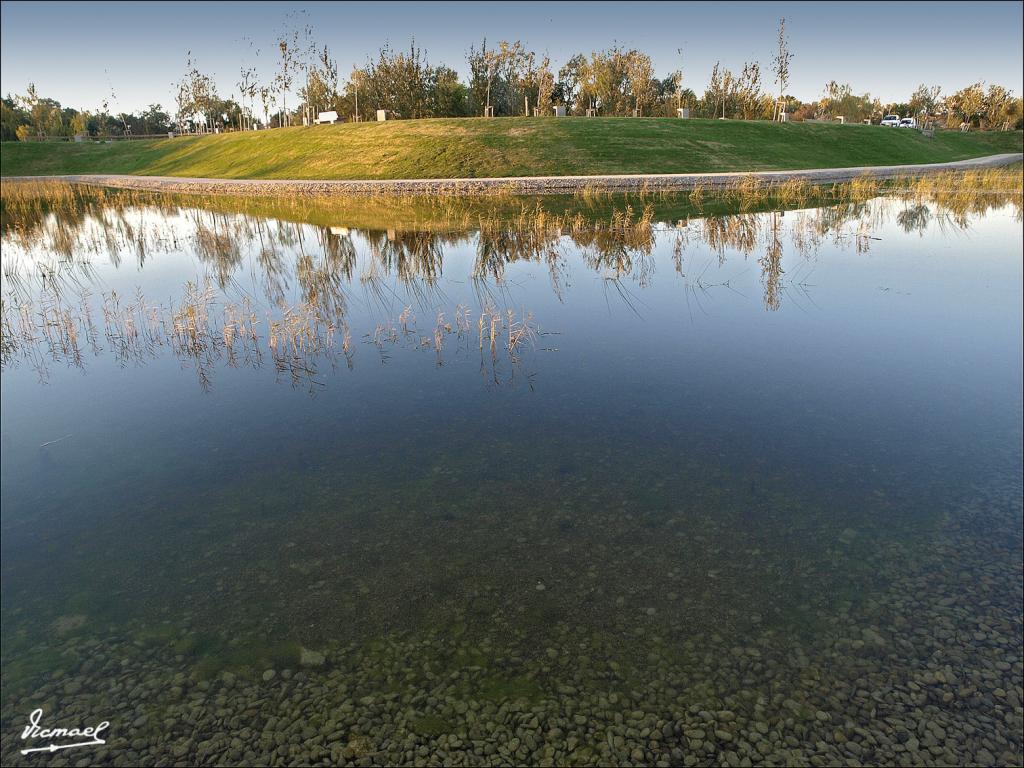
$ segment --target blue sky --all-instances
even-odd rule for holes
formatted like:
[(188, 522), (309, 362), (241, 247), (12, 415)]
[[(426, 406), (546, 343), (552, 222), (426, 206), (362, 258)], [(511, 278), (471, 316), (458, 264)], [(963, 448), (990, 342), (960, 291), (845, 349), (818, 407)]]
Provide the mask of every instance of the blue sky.
[(466, 49), (486, 35), (489, 41), (521, 39), (539, 54), (548, 54), (557, 68), (573, 54), (620, 44), (650, 53), (660, 77), (678, 68), (677, 48), (684, 48), (684, 84), (701, 94), (716, 60), (737, 72), (746, 60), (759, 60), (768, 82), (778, 19), (785, 15), (793, 57), (790, 93), (806, 100), (818, 97), (826, 80), (835, 79), (887, 101), (905, 100), (919, 83), (939, 84), (946, 94), (975, 81), (997, 82), (1022, 93), (1022, 2), (738, 3), (397, 3), (197, 3), (175, 2), (94, 3), (2, 2), (0, 93), (22, 93), (31, 80), (41, 93), (70, 106), (94, 108), (113, 92), (112, 111), (133, 111), (153, 102), (173, 104), (171, 83), (184, 73), (186, 52), (191, 50), (201, 69), (214, 75), (222, 96), (233, 92), (243, 60), (258, 67), (265, 81), (273, 75), (275, 36), (290, 12), (302, 11), (321, 42), (328, 44), (344, 75), (354, 63), (361, 65), (387, 40), (400, 49), (414, 36), (433, 64), (442, 62), (466, 74)]

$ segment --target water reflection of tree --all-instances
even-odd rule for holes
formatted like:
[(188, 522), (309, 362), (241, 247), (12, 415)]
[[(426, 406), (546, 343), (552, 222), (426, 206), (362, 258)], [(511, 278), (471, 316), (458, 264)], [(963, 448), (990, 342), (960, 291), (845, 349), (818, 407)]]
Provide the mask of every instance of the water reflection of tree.
[(509, 264), (523, 262), (535, 262), (547, 264), (551, 288), (560, 300), (564, 300), (564, 292), (568, 282), (569, 273), (568, 264), (560, 245), (563, 235), (563, 229), (561, 225), (548, 227), (535, 225), (523, 228), (519, 223), (485, 219), (480, 221), (476, 241), (476, 256), (473, 267), (472, 277), (478, 287), (490, 279), (498, 283), (504, 280), (506, 268)]
[[(310, 226), (229, 210), (226, 203), (213, 210), (187, 206), (187, 198), (73, 188), (69, 185), (50, 185), (45, 196), (9, 194), (16, 185), (5, 185), (2, 221), (4, 242), (45, 255), (63, 265), (84, 259), (84, 254), (105, 254), (116, 267), (128, 252), (141, 264), (155, 253), (180, 249), (182, 240), (190, 240), (220, 286), (227, 285), (245, 258), (246, 245), (259, 243), (257, 254), (267, 300), (277, 300), (286, 294), (289, 268), (281, 260), (290, 251), (301, 250)], [(651, 276), (655, 218), (652, 204), (634, 211), (628, 200), (618, 208), (611, 197), (611, 207), (593, 204), (583, 210), (552, 212), (537, 201), (511, 216), (496, 215), (479, 218), (474, 276), (501, 279), (508, 263), (545, 260), (552, 268), (552, 285), (561, 286), (560, 243), (569, 241), (585, 252), (590, 267), (646, 283)], [(466, 229), (437, 230), (401, 229), (358, 231), (384, 274), (395, 274), (403, 281), (418, 280), (433, 286), (442, 273), (444, 247), (466, 239)], [(949, 178), (921, 184), (906, 196), (911, 202), (895, 215), (900, 226), (921, 232), (932, 220), (943, 226), (968, 227), (971, 217), (1010, 202), (1021, 216), (1020, 194), (1011, 190), (1004, 193), (980, 193), (955, 186)], [(797, 252), (805, 252), (827, 236), (860, 240), (858, 247), (869, 247), (865, 233), (882, 222), (885, 209), (876, 198), (840, 194), (841, 202), (818, 208), (810, 221), (816, 229), (793, 233)], [(723, 259), (728, 248), (746, 256), (756, 251), (764, 214), (741, 212), (703, 218), (703, 241)], [(314, 226), (319, 248), (342, 281), (350, 280), (359, 251), (351, 236)], [(308, 259), (302, 263), (310, 281), (308, 290), (322, 290), (329, 285), (321, 268), (309, 269)], [(443, 208), (460, 227), (470, 226), (471, 217), (458, 215), (457, 206), (449, 200)], [(852, 221), (860, 221), (860, 234), (845, 233), (842, 229)], [(738, 189), (742, 209), (748, 192)], [(182, 215), (191, 231), (182, 230)], [(759, 188), (759, 201), (768, 191)]]
[[(570, 272), (566, 252), (578, 249), (584, 266), (606, 277), (606, 289), (614, 288), (632, 307), (636, 299), (622, 281), (631, 279), (644, 288), (653, 279), (660, 228), (651, 206), (551, 213), (541, 203), (525, 206), (513, 217), (483, 216), (472, 230), (385, 229), (363, 230), (312, 225), (235, 212), (189, 208), (157, 200), (146, 206), (133, 197), (122, 205), (117, 197), (78, 195), (46, 204), (4, 205), (3, 337), (2, 356), (5, 367), (18, 357), (18, 345), (36, 345), (41, 352), (23, 355), (39, 371), (48, 361), (80, 367), (102, 340), (121, 364), (134, 364), (161, 351), (158, 311), (139, 296), (128, 302), (103, 291), (97, 276), (95, 256), (104, 254), (116, 269), (127, 254), (141, 265), (160, 253), (180, 251), (188, 243), (223, 294), (236, 289), (246, 267), (252, 269), (257, 294), (268, 302), (267, 331), (277, 342), (270, 356), (281, 376), (313, 386), (317, 368), (309, 360), (324, 355), (340, 343), (348, 364), (352, 364), (347, 292), (356, 275), (384, 315), (411, 296), (424, 309), (438, 307), (445, 250), (470, 240), (477, 249), (470, 275), (480, 306), (508, 306), (506, 275), (510, 264), (546, 263), (554, 292), (561, 296)], [(778, 311), (787, 292), (783, 259), (786, 244), (795, 257), (812, 260), (824, 241), (868, 251), (876, 229), (891, 219), (905, 231), (924, 233), (929, 226), (968, 228), (973, 218), (1010, 202), (1021, 217), (1020, 195), (969, 195), (958, 189), (935, 188), (902, 197), (899, 205), (882, 198), (851, 199), (791, 214), (740, 212), (681, 222), (670, 228), (675, 271), (687, 282), (696, 279), (702, 293), (711, 287), (684, 272), (684, 253), (696, 244), (708, 247), (722, 265), (735, 253), (745, 258), (757, 253), (766, 311)], [(223, 317), (195, 335), (175, 337), (174, 353), (193, 362), (202, 386), (210, 386), (210, 368), (221, 358), (231, 366), (259, 364), (261, 358), (251, 348), (256, 308), (226, 303)], [(94, 321), (97, 305), (75, 299), (99, 291), (102, 322)], [(190, 294), (179, 305), (198, 311), (200, 299)], [(385, 284), (393, 276), (402, 287)]]
[(313, 254), (301, 249), (296, 260), (295, 270), (303, 301), (308, 304), (318, 306), (326, 317), (332, 318), (338, 324), (345, 317), (347, 302), (344, 288), (351, 283), (356, 261), (356, 250), (350, 236), (332, 234), (329, 229), (319, 228), (317, 232), (320, 254)]
[(242, 262), (241, 242), (243, 230), (227, 217), (221, 214), (198, 211), (192, 214), (193, 221), (195, 250), (200, 259), (212, 267), (219, 287), (224, 290), (230, 283), (232, 277)]
[(905, 207), (897, 214), (896, 219), (897, 223), (908, 233), (916, 232), (923, 236), (926, 229), (931, 218), (931, 212), (928, 206), (922, 203), (916, 203)]
[(443, 244), (442, 237), (434, 233), (423, 231), (388, 231), (369, 231), (364, 233), (372, 255), (381, 265), (386, 272), (393, 273), (404, 282), (420, 280), (432, 286), (442, 273), (443, 257)]
[(539, 231), (533, 229), (522, 230), (501, 223), (481, 226), (477, 236), (476, 258), (474, 262), (473, 275), (478, 278), (492, 278), (498, 280), (503, 278), (507, 264), (519, 262), (547, 261), (552, 257), (561, 234), (561, 230)]
[(287, 272), (282, 252), (278, 248), (276, 239), (262, 221), (257, 221), (256, 229), (259, 240), (259, 246), (256, 254), (256, 258), (263, 285), (263, 293), (269, 301), (275, 304), (284, 301), (287, 287)]
[[(274, 305), (286, 299), (293, 277), (303, 301), (315, 303), (337, 320), (346, 314), (345, 288), (351, 282), (361, 255), (349, 229), (313, 227), (316, 248), (309, 249), (309, 227), (289, 222), (273, 222), (250, 216), (194, 211), (184, 218), (192, 230), (185, 234), (166, 223), (148, 227), (144, 210), (94, 211), (85, 216), (77, 207), (59, 225), (51, 215), (44, 224), (53, 234), (41, 248), (52, 248), (57, 260), (39, 270), (48, 280), (76, 282), (90, 274), (76, 247), (83, 236), (97, 251), (106, 248), (113, 262), (123, 248), (133, 247), (140, 261), (155, 249), (178, 249), (183, 238), (190, 241), (217, 284), (225, 290), (252, 252), (263, 296)], [(616, 280), (630, 277), (645, 287), (654, 275), (656, 231), (650, 207), (638, 213), (627, 207), (600, 218), (551, 215), (540, 208), (525, 209), (515, 220), (482, 219), (476, 237), (476, 255), (472, 275), (475, 280), (503, 280), (508, 265), (520, 262), (547, 262), (553, 288), (560, 295), (569, 271), (561, 243), (570, 243), (580, 250), (587, 266)], [(359, 232), (366, 245), (363, 282), (383, 296), (386, 292), (378, 280), (392, 274), (425, 303), (442, 273), (445, 248), (466, 238), (465, 233), (438, 233), (427, 231), (377, 230)], [(746, 257), (758, 250), (766, 291), (766, 307), (773, 309), (780, 307), (782, 234), (778, 214), (736, 213), (699, 219), (700, 238), (724, 263), (730, 250)], [(856, 200), (796, 214), (787, 233), (795, 252), (809, 258), (826, 239), (855, 242), (859, 251), (869, 249), (872, 229), (884, 222), (885, 207), (876, 200)], [(922, 231), (933, 218), (927, 205), (918, 202), (904, 207), (895, 217), (901, 227)], [(953, 197), (960, 207), (938, 219), (942, 226), (966, 226), (963, 200)], [(692, 226), (676, 233), (673, 258), (681, 272), (681, 251), (693, 236)], [(10, 284), (17, 287), (19, 270), (6, 267)], [(24, 231), (10, 225), (9, 230), (22, 232), (13, 239), (25, 245)]]
[(780, 214), (774, 212), (769, 214), (770, 218), (768, 229), (769, 234), (763, 255), (759, 260), (762, 272), (762, 279), (764, 287), (764, 304), (766, 309), (770, 311), (778, 310), (780, 306), (780, 296), (781, 278), (783, 271), (781, 266), (783, 250), (780, 234)]
[(735, 215), (711, 216), (703, 220), (703, 238), (708, 247), (718, 254), (720, 263), (724, 263), (726, 249), (732, 249), (745, 256), (750, 254), (756, 249), (760, 227), (760, 214), (737, 214)]

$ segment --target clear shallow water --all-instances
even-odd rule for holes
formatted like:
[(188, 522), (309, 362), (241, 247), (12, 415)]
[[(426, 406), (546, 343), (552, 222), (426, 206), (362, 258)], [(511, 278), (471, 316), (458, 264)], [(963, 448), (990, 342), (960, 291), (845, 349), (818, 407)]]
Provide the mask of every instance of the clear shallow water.
[(109, 743), (89, 755), (105, 763), (742, 764), (1021, 762), (1022, 259), (1019, 207), (995, 201), (964, 215), (881, 197), (856, 206), (692, 219), (655, 214), (620, 226), (530, 227), (521, 220), (470, 231), (363, 230), (192, 209), (115, 208), (99, 220), (60, 214), (5, 236), (2, 420), (3, 759), (73, 763), (82, 752), (21, 758), (20, 729), (36, 706), (62, 725), (110, 720)]

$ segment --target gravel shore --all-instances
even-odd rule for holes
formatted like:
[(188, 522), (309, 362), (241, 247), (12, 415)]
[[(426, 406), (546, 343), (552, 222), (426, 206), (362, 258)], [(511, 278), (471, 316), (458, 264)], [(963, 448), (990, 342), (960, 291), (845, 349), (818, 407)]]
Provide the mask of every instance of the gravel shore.
[[(553, 621), (545, 642), (537, 645), (514, 623), (497, 639), (466, 632), (393, 633), (370, 643), (329, 641), (310, 647), (282, 648), (256, 668), (202, 669), (188, 662), (197, 639), (188, 631), (165, 638), (154, 633), (126, 642), (122, 635), (84, 634), (75, 621), (59, 628), (52, 651), (64, 666), (25, 698), (5, 702), (0, 741), (5, 765), (263, 765), (421, 766), (586, 765), (652, 766), (1011, 765), (1022, 762), (1022, 675), (1020, 622), (1019, 497), (981, 493), (921, 552), (883, 544), (871, 560), (904, 563), (885, 591), (849, 611), (822, 610), (819, 630), (806, 635), (768, 629), (726, 639), (713, 628), (677, 624), (654, 630), (654, 608), (626, 605), (614, 632), (593, 634), (575, 622)], [(21, 756), (20, 727), (35, 706), (64, 723), (110, 721), (108, 744), (87, 752)], [(574, 588), (553, 579), (537, 595)], [(487, 594), (466, 601), (488, 606)]]

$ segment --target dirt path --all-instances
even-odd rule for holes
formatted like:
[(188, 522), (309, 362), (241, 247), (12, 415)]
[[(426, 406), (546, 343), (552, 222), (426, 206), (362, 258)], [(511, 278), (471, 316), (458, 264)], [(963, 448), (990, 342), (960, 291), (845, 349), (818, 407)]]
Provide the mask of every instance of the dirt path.
[(650, 174), (443, 179), (359, 180), (254, 180), (122, 175), (86, 175), (7, 177), (2, 181), (58, 181), (151, 191), (252, 196), (414, 194), (482, 194), (498, 192), (525, 194), (565, 194), (588, 188), (617, 192), (635, 191), (640, 189), (686, 191), (696, 187), (711, 188), (732, 185), (753, 177), (766, 184), (795, 180), (802, 180), (815, 184), (846, 182), (864, 176), (886, 179), (952, 171), (999, 167), (1024, 160), (1023, 153), (1010, 153), (945, 163), (779, 171), (675, 174)]

